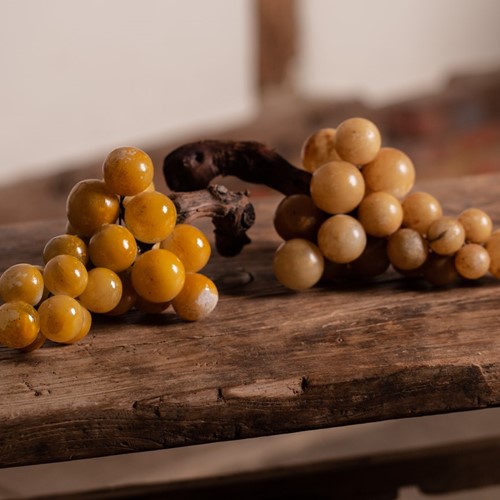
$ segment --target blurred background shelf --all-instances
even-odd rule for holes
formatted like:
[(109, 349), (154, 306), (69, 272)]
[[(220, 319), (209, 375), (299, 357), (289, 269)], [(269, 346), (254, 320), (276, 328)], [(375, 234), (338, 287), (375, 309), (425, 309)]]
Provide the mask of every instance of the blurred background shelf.
[[(334, 127), (347, 117), (362, 116), (372, 119), (380, 128), (385, 144), (402, 149), (411, 157), (416, 167), (418, 179), (453, 177), (464, 175), (500, 172), (500, 70), (487, 73), (454, 76), (442, 91), (377, 108), (370, 107), (360, 101), (317, 101), (302, 99), (290, 94), (268, 97), (257, 118), (213, 134), (208, 128), (205, 133), (186, 136), (174, 142), (168, 139), (145, 148), (156, 166), (155, 182), (159, 190), (168, 191), (161, 173), (162, 162), (167, 153), (182, 143), (203, 139), (257, 140), (271, 146), (295, 165), (300, 166), (300, 148), (309, 134), (322, 127)], [(103, 156), (81, 163), (77, 161), (64, 170), (53, 174), (33, 173), (23, 180), (0, 186), (0, 223), (64, 216), (67, 193), (79, 179), (101, 177)], [(228, 178), (219, 181), (234, 189), (249, 187), (234, 179)], [(255, 185), (251, 190), (253, 197), (260, 194), (266, 189)], [(18, 203), (20, 199), (30, 203)]]

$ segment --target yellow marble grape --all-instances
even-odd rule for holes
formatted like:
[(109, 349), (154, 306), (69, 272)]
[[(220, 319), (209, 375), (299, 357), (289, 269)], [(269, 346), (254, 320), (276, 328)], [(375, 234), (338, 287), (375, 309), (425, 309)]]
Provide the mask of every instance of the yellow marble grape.
[(329, 214), (340, 214), (347, 213), (355, 209), (361, 201), (365, 193), (365, 183), (362, 175), (357, 167), (351, 163), (344, 161), (334, 161), (323, 165), (314, 172), (311, 179), (310, 188), (310, 195), (316, 206)]
[(357, 165), (363, 165), (373, 160), (376, 156), (380, 149), (381, 143), (381, 135), (377, 126), (367, 118), (355, 117), (344, 121), (337, 127), (335, 140), (336, 144), (336, 150), (342, 159)]
[(360, 222), (352, 216), (339, 214), (331, 217), (322, 224), (318, 232), (318, 245), (325, 258), (339, 264), (345, 264), (351, 262), (360, 257), (365, 248), (367, 241), (366, 233)]
[(137, 255), (138, 249), (136, 241), (133, 235), (126, 227), (115, 224), (108, 224), (101, 227), (91, 238), (88, 247), (90, 259), (96, 267), (105, 267), (117, 273), (124, 271), (132, 265)]
[(0, 299), (6, 302), (17, 300), (25, 302), (33, 306), (37, 305), (42, 298), (44, 290), (44, 280), (41, 272), (37, 267), (26, 263), (19, 263), (8, 268), (0, 277)]
[(215, 308), (218, 302), (218, 291), (216, 286), (210, 278), (199, 273), (187, 273), (185, 279), (184, 285), (182, 289), (172, 301), (172, 306), (179, 317), (187, 321), (198, 321), (208, 316)]
[(50, 292), (55, 295), (61, 294), (73, 297), (79, 296), (86, 288), (88, 280), (88, 273), (86, 268), (79, 259), (71, 255), (62, 254), (54, 257), (46, 263), (43, 273), (45, 285)]
[(82, 329), (84, 318), (84, 314), (78, 301), (73, 298), (66, 295), (54, 295), (43, 301), (38, 310), (40, 318), (40, 329), (44, 336), (51, 341), (65, 343), (70, 341), (78, 335)]
[(342, 159), (335, 149), (336, 137), (336, 130), (332, 128), (324, 128), (315, 132), (308, 137), (304, 143), (301, 150), (301, 158), (303, 167), (306, 171), (313, 172), (322, 165), (331, 161)]
[(121, 299), (123, 287), (122, 283), (118, 275), (113, 271), (109, 269), (101, 267), (92, 268), (88, 273), (88, 281), (87, 286), (82, 294), (78, 297), (83, 306), (93, 313), (107, 313), (113, 310), (119, 303)]
[(123, 196), (135, 195), (145, 190), (152, 183), (154, 172), (154, 168), (151, 158), (143, 151), (135, 147), (120, 147), (110, 152), (103, 163), (103, 177), (106, 184), (114, 193)]
[(93, 179), (87, 179), (79, 182), (73, 187), (68, 196), (66, 204), (66, 211), (68, 220), (75, 233), (80, 236), (91, 237), (102, 225), (116, 222), (118, 218), (120, 209), (119, 197), (105, 184), (103, 180)]
[(138, 295), (151, 302), (160, 303), (171, 301), (181, 290), (184, 285), (186, 272), (181, 261), (176, 255), (169, 251), (164, 249), (159, 248), (150, 250), (140, 255), (132, 268), (131, 276), (132, 284)]
[(184, 266), (186, 272), (198, 272), (208, 263), (211, 253), (211, 247), (209, 242), (203, 232), (198, 228), (189, 224), (177, 224), (169, 236), (160, 243), (160, 248), (171, 251), (179, 258)]
[(40, 321), (38, 312), (29, 304), (25, 302), (16, 300), (4, 304), (0, 306), (0, 343), (8, 347), (19, 349), (25, 348), (32, 344), (36, 340), (40, 330)]
[(144, 191), (130, 199), (125, 208), (124, 220), (126, 226), (137, 240), (146, 243), (157, 243), (167, 238), (175, 227), (177, 215), (176, 208), (173, 202), (165, 195), (157, 191)]
[(304, 290), (312, 287), (321, 279), (324, 269), (324, 258), (320, 250), (317, 245), (306, 239), (295, 238), (286, 241), (281, 244), (276, 251), (274, 256), (273, 265), (274, 273), (278, 281), (286, 287), (292, 290)]

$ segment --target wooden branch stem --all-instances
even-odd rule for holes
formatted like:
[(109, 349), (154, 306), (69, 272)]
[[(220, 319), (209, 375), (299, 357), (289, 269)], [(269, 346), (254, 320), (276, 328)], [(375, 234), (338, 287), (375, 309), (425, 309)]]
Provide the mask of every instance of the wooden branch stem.
[(309, 193), (309, 189), (311, 174), (294, 166), (273, 150), (263, 144), (252, 141), (229, 141), (207, 140), (183, 145), (170, 153), (164, 160), (163, 171), (167, 184), (173, 191), (189, 191), (206, 188), (212, 179), (219, 175), (223, 176), (232, 175), (250, 183), (263, 184), (286, 195), (298, 193)]
[(215, 227), (215, 241), (218, 252), (222, 255), (227, 257), (237, 255), (250, 240), (245, 232), (253, 225), (255, 218), (254, 209), (248, 198), (247, 193), (234, 192), (221, 185), (213, 185), (205, 189), (189, 192), (174, 192), (169, 195), (176, 206), (178, 215), (176, 223), (190, 223), (201, 217), (210, 217)]

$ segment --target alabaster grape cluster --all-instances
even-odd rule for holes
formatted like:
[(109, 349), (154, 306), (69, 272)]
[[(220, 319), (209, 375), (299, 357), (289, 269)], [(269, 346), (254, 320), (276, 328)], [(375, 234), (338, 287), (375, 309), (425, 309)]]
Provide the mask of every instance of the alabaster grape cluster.
[(288, 288), (298, 290), (310, 288), (321, 280), (330, 281), (344, 277), (371, 278), (384, 273), (390, 266), (404, 276), (421, 277), (436, 286), (449, 285), (460, 277), (471, 280), (479, 279), (489, 273), (500, 279), (500, 231), (492, 232), (492, 220), (481, 208), (471, 207), (456, 216), (444, 214), (440, 203), (431, 193), (419, 191), (412, 192), (415, 180), (415, 168), (410, 158), (402, 150), (383, 146), (380, 132), (374, 123), (364, 118), (350, 118), (341, 123), (336, 129), (328, 128), (317, 131), (306, 140), (302, 149), (303, 168), (312, 173), (309, 194), (296, 194), (284, 198), (276, 209), (274, 223), (277, 233), (285, 240), (277, 250), (274, 259), (274, 269), (277, 279)]
[(0, 278), (0, 298), (4, 303), (0, 307), (0, 344), (30, 352), (39, 347), (47, 340), (70, 344), (82, 340), (90, 331), (93, 313), (117, 316), (135, 308), (147, 313), (161, 313), (171, 306), (180, 318), (189, 321), (196, 321), (208, 315), (216, 306), (218, 299), (217, 287), (209, 278), (199, 272), (208, 262), (211, 252), (211, 247), (203, 232), (190, 224), (176, 224), (177, 214), (176, 207), (169, 197), (155, 190), (153, 182), (154, 168), (150, 157), (138, 148), (123, 147), (110, 152), (103, 164), (103, 179), (84, 179), (75, 185), (68, 195), (66, 208), (68, 225), (66, 233), (53, 237), (47, 242), (43, 251), (44, 266), (21, 263), (8, 268)]

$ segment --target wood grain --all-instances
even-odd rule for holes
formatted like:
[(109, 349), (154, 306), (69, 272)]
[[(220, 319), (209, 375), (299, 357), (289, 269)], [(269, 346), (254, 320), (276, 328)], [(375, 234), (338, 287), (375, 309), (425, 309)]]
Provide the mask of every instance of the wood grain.
[[(496, 406), (500, 404), (500, 330), (497, 323), (500, 283), (487, 277), (478, 284), (463, 283), (451, 289), (435, 289), (423, 283), (410, 283), (392, 272), (372, 284), (344, 283), (331, 288), (319, 287), (304, 293), (286, 292), (272, 277), (272, 255), (279, 241), (271, 227), (271, 214), (280, 197), (267, 197), (255, 199), (257, 222), (249, 234), (254, 241), (238, 256), (227, 260), (215, 255), (205, 272), (216, 280), (222, 291), (220, 303), (211, 317), (199, 323), (184, 323), (171, 314), (153, 317), (133, 312), (121, 319), (98, 318), (86, 340), (74, 346), (49, 345), (28, 355), (0, 347), (0, 463), (2, 467), (141, 451), (396, 418)], [(469, 206), (482, 207), (500, 225), (500, 174), (439, 181), (420, 185), (439, 198), (450, 216)], [(1, 248), (0, 271), (17, 261), (39, 262), (44, 242), (64, 229), (63, 220), (0, 227)]]

